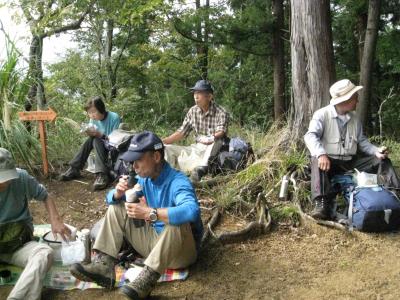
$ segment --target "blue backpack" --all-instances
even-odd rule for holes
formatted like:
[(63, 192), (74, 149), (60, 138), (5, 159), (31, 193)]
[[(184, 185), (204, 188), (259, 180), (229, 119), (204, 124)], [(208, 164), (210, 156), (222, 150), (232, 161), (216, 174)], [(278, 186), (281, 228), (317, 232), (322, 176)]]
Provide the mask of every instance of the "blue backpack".
[(394, 193), (382, 186), (375, 186), (371, 187), (358, 187), (353, 190), (355, 191), (350, 192), (349, 199), (348, 221), (349, 219), (350, 230), (354, 228), (361, 231), (370, 232), (379, 232), (396, 230), (400, 228), (400, 201)]

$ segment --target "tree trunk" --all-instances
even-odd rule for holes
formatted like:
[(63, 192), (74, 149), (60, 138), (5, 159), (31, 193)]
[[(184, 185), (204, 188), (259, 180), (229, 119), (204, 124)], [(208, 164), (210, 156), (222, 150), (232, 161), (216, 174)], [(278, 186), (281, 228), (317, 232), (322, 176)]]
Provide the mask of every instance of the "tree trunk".
[(380, 13), (381, 1), (379, 0), (370, 0), (369, 3), (367, 28), (366, 32), (364, 49), (360, 73), (360, 84), (365, 87), (360, 91), (360, 99), (358, 107), (358, 114), (361, 122), (364, 128), (368, 129), (367, 125), (368, 121), (368, 109), (370, 102), (372, 86), (372, 78), (373, 64), (374, 60), (377, 41), (378, 31), (378, 26)]
[[(201, 79), (207, 79), (208, 75), (208, 43), (209, 27), (208, 29), (209, 23), (208, 17), (209, 11), (209, 0), (207, 0), (205, 6), (206, 17), (204, 23), (204, 36), (203, 33), (202, 18), (199, 18), (198, 22), (196, 25), (196, 31), (197, 39), (203, 41), (197, 44), (196, 48), (198, 63), (198, 67), (201, 74)], [(200, 0), (196, 0), (196, 10), (199, 11), (201, 10), (201, 5)]]
[(284, 22), (284, 17), (283, 0), (273, 0), (273, 14), (275, 18), (274, 22), (273, 39), (273, 74), (274, 86), (273, 90), (274, 100), (274, 119), (277, 121), (283, 119), (286, 111), (285, 104), (285, 99), (284, 95), (285, 89), (285, 77), (284, 54), (283, 34)]
[(362, 63), (362, 59), (364, 50), (365, 39), (367, 23), (367, 14), (363, 13), (358, 16), (357, 28), (358, 34), (358, 48), (359, 64), (361, 67)]
[(40, 42), (41, 37), (37, 35), (33, 35), (30, 46), (29, 58), (29, 62), (27, 76), (29, 84), (29, 89), (25, 104), (25, 110), (30, 111), (36, 102), (37, 88), (37, 76), (38, 78), (37, 61), (38, 63), (37, 57), (40, 52), (38, 49), (44, 43)]
[(110, 100), (114, 100), (116, 98), (117, 92), (116, 82), (116, 78), (112, 65), (112, 57), (113, 37), (114, 21), (110, 19), (107, 20), (106, 31), (106, 36), (104, 48), (104, 56), (106, 67), (109, 84), (110, 89), (109, 98)]
[[(79, 29), (85, 17), (89, 12), (93, 5), (95, 0), (91, 0), (86, 10), (80, 15), (79, 19), (68, 24), (46, 30), (42, 29), (39, 24), (43, 19), (51, 14), (49, 10), (45, 13), (43, 3), (39, 2), (39, 7), (37, 12), (32, 14), (29, 10), (30, 8), (23, 3), (20, 4), (28, 23), (31, 24), (30, 30), (32, 35), (32, 39), (30, 47), (29, 62), (27, 79), (30, 86), (25, 104), (25, 108), (27, 111), (31, 110), (33, 105), (37, 102), (37, 109), (42, 110), (45, 108), (46, 102), (43, 79), (42, 59), (43, 49), (43, 42), (44, 38), (57, 34), (71, 30)], [(46, 7), (50, 10), (52, 5)], [(49, 4), (53, 4), (52, 0)]]
[(43, 72), (42, 65), (43, 43), (43, 38), (42, 36), (39, 40), (39, 47), (37, 47), (36, 62), (36, 81), (37, 89), (36, 98), (37, 106), (38, 110), (44, 110), (46, 105), (46, 100), (44, 88)]
[(335, 68), (333, 62), (333, 55), (332, 36), (330, 22), (329, 0), (291, 0), (291, 44), (292, 78), (292, 112), (290, 123), (292, 130), (292, 140), (296, 142), (300, 140), (306, 131), (310, 120), (314, 111), (328, 104), (330, 99), (329, 90), (330, 85), (333, 83), (335, 75)]

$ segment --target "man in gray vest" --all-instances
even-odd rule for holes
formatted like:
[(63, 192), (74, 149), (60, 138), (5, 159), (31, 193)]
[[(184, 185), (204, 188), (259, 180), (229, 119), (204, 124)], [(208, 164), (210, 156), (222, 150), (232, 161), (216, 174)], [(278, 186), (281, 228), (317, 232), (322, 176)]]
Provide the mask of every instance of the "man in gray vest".
[(370, 173), (377, 173), (379, 183), (389, 187), (400, 188), (400, 182), (388, 157), (388, 150), (384, 147), (379, 148), (371, 143), (363, 133), (361, 124), (355, 112), (358, 101), (358, 96), (357, 92), (364, 87), (356, 86), (348, 79), (343, 79), (333, 84), (330, 88), (331, 99), (329, 105), (316, 111), (311, 119), (308, 130), (304, 137), (305, 142), (311, 154), (311, 192), (315, 207), (311, 216), (320, 219), (330, 219), (330, 208), (337, 193), (331, 190), (330, 179), (337, 174), (342, 174), (355, 168)]

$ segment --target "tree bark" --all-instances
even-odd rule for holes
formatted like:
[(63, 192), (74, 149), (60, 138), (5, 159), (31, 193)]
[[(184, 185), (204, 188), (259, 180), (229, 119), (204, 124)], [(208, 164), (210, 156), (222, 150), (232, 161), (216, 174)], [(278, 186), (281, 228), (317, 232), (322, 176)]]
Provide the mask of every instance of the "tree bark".
[(40, 27), (39, 23), (46, 15), (42, 7), (39, 15), (35, 20), (30, 12), (28, 6), (22, 5), (21, 7), (27, 20), (31, 25), (30, 30), (32, 34), (32, 39), (30, 47), (30, 51), (28, 71), (28, 79), (30, 86), (25, 104), (25, 109), (28, 111), (32, 109), (33, 104), (37, 103), (37, 107), (41, 110), (45, 108), (46, 102), (45, 93), (43, 80), (42, 59), (43, 42), (44, 38), (52, 36), (52, 35), (80, 28), (82, 22), (94, 4), (94, 0), (92, 0), (85, 11), (80, 15), (78, 19), (70, 23), (44, 31)]
[(285, 103), (285, 77), (284, 54), (283, 34), (284, 22), (284, 15), (283, 0), (274, 0), (273, 3), (274, 26), (273, 35), (273, 58), (272, 56), (273, 63), (273, 76), (274, 86), (273, 90), (274, 100), (274, 119), (277, 121), (284, 119), (285, 114), (286, 110)]
[(291, 0), (291, 37), (292, 101), (290, 125), (292, 130), (292, 139), (295, 143), (300, 140), (306, 131), (310, 120), (314, 111), (328, 104), (330, 99), (329, 88), (333, 82), (335, 77), (335, 68), (333, 62), (333, 55), (332, 36), (330, 24), (330, 13), (329, 0)]
[(113, 36), (114, 22), (112, 19), (108, 19), (106, 23), (106, 36), (104, 48), (104, 56), (107, 73), (109, 84), (110, 90), (109, 99), (113, 101), (116, 97), (117, 93), (116, 81), (116, 77), (112, 67), (112, 58)]
[[(206, 15), (204, 23), (204, 35), (203, 32), (202, 18), (201, 17), (196, 25), (196, 31), (197, 39), (202, 42), (197, 42), (196, 49), (198, 61), (198, 67), (201, 74), (200, 77), (206, 80), (208, 76), (208, 43), (209, 27), (208, 29), (209, 23), (208, 17), (209, 11), (209, 7), (210, 5), (209, 0), (207, 0), (205, 6), (204, 5)], [(199, 11), (201, 10), (201, 5), (200, 0), (196, 0), (196, 10)]]
[(364, 13), (358, 16), (357, 28), (358, 34), (358, 48), (359, 64), (361, 67), (362, 63), (362, 59), (364, 50), (365, 38), (367, 25), (367, 21), (368, 15)]
[(379, 0), (369, 0), (367, 28), (366, 32), (364, 49), (363, 54), (361, 67), (360, 74), (360, 83), (364, 88), (360, 92), (360, 99), (359, 104), (357, 109), (360, 120), (364, 128), (368, 129), (368, 110), (370, 103), (371, 94), (372, 86), (372, 73), (378, 34), (378, 29), (380, 13), (381, 1)]

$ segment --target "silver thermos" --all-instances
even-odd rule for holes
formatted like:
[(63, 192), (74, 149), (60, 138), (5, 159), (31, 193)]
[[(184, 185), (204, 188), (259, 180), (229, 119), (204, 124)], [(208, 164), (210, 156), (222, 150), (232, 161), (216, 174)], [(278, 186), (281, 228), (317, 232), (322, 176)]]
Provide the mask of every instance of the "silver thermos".
[[(131, 203), (139, 203), (140, 200), (139, 200), (142, 195), (143, 197), (142, 188), (140, 184), (135, 184), (135, 186), (131, 189), (130, 189), (125, 192), (126, 198), (126, 202)], [(132, 219), (132, 221), (135, 227), (140, 228), (138, 227), (143, 227), (145, 224), (145, 220), (141, 219)]]
[(91, 247), (90, 230), (88, 229), (82, 229), (81, 232), (81, 241), (83, 242), (85, 249), (85, 257), (83, 261), (83, 262), (88, 263), (92, 262), (91, 261)]

